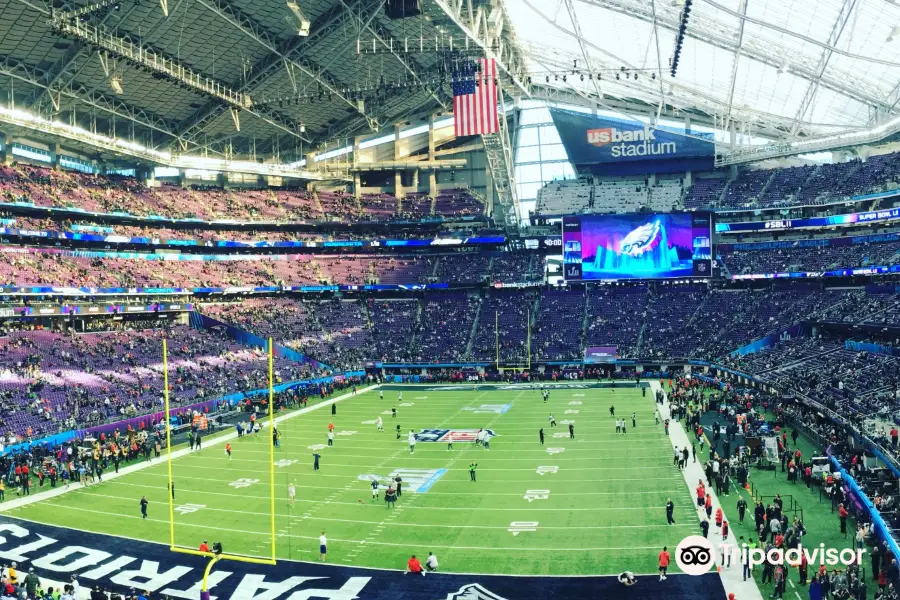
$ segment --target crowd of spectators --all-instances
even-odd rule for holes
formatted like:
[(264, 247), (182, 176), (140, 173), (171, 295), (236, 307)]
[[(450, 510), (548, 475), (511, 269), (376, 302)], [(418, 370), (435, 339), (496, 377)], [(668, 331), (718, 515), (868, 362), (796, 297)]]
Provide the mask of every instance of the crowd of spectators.
[(25, 248), (0, 245), (0, 285), (23, 286), (114, 287), (171, 287), (182, 288), (244, 286), (400, 284), (444, 283), (535, 282), (543, 279), (543, 262), (537, 257), (508, 253), (475, 253), (438, 255), (298, 254), (224, 255), (222, 260), (206, 260), (198, 255), (108, 253), (104, 256), (84, 252), (47, 248)]
[[(264, 350), (238, 344), (216, 329), (196, 330), (177, 324), (146, 321), (142, 328), (139, 322), (131, 322), (127, 328), (108, 321), (105, 332), (80, 334), (45, 330), (15, 331), (0, 339), (0, 406), (3, 410), (0, 432), (11, 431), (26, 438), (73, 428), (77, 424), (95, 424), (161, 409), (163, 396), (162, 339), (168, 340), (170, 401), (177, 406), (218, 398), (228, 394), (267, 387), (267, 359)], [(277, 381), (303, 380), (314, 374), (306, 364), (278, 358), (275, 367)]]
[(731, 274), (753, 273), (818, 272), (829, 270), (879, 266), (890, 266), (900, 263), (900, 243), (892, 240), (880, 243), (837, 245), (825, 245), (810, 247), (801, 246), (799, 242), (790, 247), (770, 249), (764, 243), (756, 250), (749, 244), (742, 245), (743, 250), (719, 249), (719, 258), (726, 266)]
[(413, 213), (423, 217), (432, 215), (446, 218), (480, 216), (484, 214), (484, 204), (466, 188), (442, 189), (425, 209), (420, 196), (414, 196), (408, 208), (390, 194), (364, 194), (359, 198), (342, 191), (316, 191), (277, 189), (222, 188), (203, 184), (186, 187), (166, 182), (154, 187), (148, 187), (134, 178), (91, 174), (26, 165), (14, 164), (10, 166), (0, 166), (0, 201), (33, 203), (38, 206), (81, 209), (91, 212), (112, 213), (185, 219), (297, 222), (321, 221), (358, 222), (384, 222), (399, 219), (403, 214)]

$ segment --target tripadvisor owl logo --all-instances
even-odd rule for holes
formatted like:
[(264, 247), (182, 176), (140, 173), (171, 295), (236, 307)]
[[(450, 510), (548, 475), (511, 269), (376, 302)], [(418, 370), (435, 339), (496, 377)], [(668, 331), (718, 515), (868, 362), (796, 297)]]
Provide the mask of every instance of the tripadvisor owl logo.
[(701, 575), (709, 571), (715, 559), (713, 545), (708, 539), (701, 536), (694, 535), (684, 538), (678, 545), (675, 552), (675, 561), (681, 571), (689, 575)]

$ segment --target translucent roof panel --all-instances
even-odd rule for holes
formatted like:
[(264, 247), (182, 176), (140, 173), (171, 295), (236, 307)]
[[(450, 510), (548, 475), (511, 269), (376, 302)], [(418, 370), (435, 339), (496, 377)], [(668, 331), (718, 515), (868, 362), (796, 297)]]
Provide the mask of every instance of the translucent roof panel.
[[(751, 124), (763, 123), (783, 137), (829, 134), (871, 126), (872, 115), (900, 112), (900, 5), (883, 0), (694, 0), (675, 79), (668, 74), (683, 0), (571, 0), (584, 39), (579, 41), (566, 0), (505, 0), (517, 39), (537, 83), (571, 89), (596, 99), (595, 81), (579, 77), (589, 60), (594, 71), (603, 73), (600, 91), (604, 98), (641, 101), (640, 113), (646, 113), (646, 103), (657, 104), (663, 96), (667, 104)], [(631, 72), (627, 78), (612, 76), (623, 66)], [(654, 80), (650, 76), (654, 71), (662, 76)]]

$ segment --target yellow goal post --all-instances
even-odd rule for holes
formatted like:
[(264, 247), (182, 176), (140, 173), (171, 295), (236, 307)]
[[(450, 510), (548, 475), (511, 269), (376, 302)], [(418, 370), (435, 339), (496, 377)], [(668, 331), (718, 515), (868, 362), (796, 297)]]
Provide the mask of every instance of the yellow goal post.
[[(162, 339), (162, 348), (164, 389), (165, 423), (167, 454), (168, 482), (167, 494), (169, 503), (169, 525), (170, 533), (169, 548), (172, 552), (206, 557), (211, 559), (205, 570), (202, 585), (201, 600), (208, 600), (207, 579), (215, 563), (221, 560), (227, 560), (266, 565), (276, 565), (275, 477), (275, 448), (274, 441), (269, 442), (270, 453), (269, 466), (269, 503), (271, 538), (270, 556), (261, 557), (232, 553), (217, 553), (203, 551), (177, 544), (175, 540), (175, 502), (171, 491), (174, 483), (172, 467), (173, 462), (171, 436), (172, 432), (170, 409), (170, 394), (168, 376), (168, 358), (167, 339)], [(274, 431), (274, 392), (273, 369), (274, 345), (271, 336), (268, 340), (268, 420), (270, 431)]]

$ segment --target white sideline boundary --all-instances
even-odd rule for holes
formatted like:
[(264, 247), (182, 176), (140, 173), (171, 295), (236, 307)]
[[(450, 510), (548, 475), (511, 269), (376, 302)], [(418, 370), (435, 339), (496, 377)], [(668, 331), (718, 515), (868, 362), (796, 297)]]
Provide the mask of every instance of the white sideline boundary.
[[(742, 566), (738, 560), (733, 560), (729, 568), (720, 564), (720, 556), (717, 551), (715, 562), (720, 569), (719, 573), (726, 595), (732, 593), (741, 600), (762, 600), (763, 597), (753, 576), (746, 581), (742, 580)], [(671, 418), (667, 393), (663, 390), (665, 396), (663, 405), (658, 405), (662, 419), (670, 419), (669, 432), (669, 437), (673, 447), (673, 453), (676, 445), (680, 448), (689, 447), (691, 443), (681, 423)], [(695, 503), (696, 497), (694, 491), (695, 482), (701, 479), (705, 480), (702, 460), (693, 463), (689, 456), (689, 461), (682, 473), (691, 501)], [(707, 494), (712, 496), (713, 511), (721, 508), (724, 516), (728, 513), (712, 490), (707, 489)], [(735, 548), (739, 546), (732, 527), (729, 532), (727, 543)], [(720, 533), (712, 522), (709, 532), (709, 538), (715, 540), (721, 537)], [(656, 391), (662, 389), (658, 381), (649, 381), (650, 387), (654, 394), (654, 403)], [(695, 505), (693, 507), (699, 524), (700, 514)], [(701, 535), (698, 524), (695, 535)]]
[[(69, 485), (53, 488), (26, 496), (18, 497), (7, 502), (0, 503), (0, 514), (12, 509), (19, 508), (48, 499), (57, 497), (72, 491), (86, 488), (79, 483), (70, 483)], [(364, 393), (377, 389), (379, 385), (372, 385), (358, 390), (356, 394), (350, 392), (315, 404), (315, 405), (293, 411), (274, 419), (276, 424), (280, 423)], [(161, 461), (144, 461), (121, 468), (118, 473), (113, 471), (106, 474), (104, 481), (111, 480), (157, 465)], [(237, 438), (236, 430), (223, 435), (218, 435), (202, 446), (205, 447), (214, 446)], [(189, 447), (172, 452), (172, 460), (194, 453)], [(102, 481), (91, 485), (102, 485)], [(267, 425), (267, 419), (262, 425)], [(12, 492), (12, 488), (6, 492)]]

